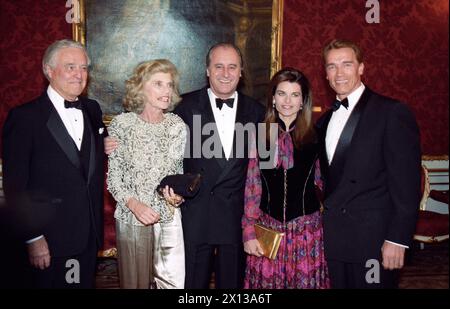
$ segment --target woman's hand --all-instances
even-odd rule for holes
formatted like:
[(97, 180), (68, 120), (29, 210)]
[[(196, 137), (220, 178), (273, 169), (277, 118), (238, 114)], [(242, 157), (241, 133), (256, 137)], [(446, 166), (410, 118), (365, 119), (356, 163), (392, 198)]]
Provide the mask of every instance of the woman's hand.
[(183, 197), (174, 193), (173, 189), (166, 185), (164, 189), (163, 190), (163, 195), (166, 201), (171, 205), (175, 207), (181, 206), (179, 205), (184, 202), (184, 201)]
[(104, 151), (106, 155), (110, 155), (118, 146), (119, 144), (117, 140), (113, 137), (112, 137), (109, 136), (104, 138)]
[(145, 225), (150, 225), (158, 222), (161, 216), (150, 207), (139, 201), (134, 198), (130, 198), (127, 203), (126, 205), (140, 222)]
[(252, 255), (259, 257), (263, 256), (264, 251), (261, 246), (258, 240), (256, 239), (252, 239), (245, 242), (244, 243), (244, 250), (247, 254)]

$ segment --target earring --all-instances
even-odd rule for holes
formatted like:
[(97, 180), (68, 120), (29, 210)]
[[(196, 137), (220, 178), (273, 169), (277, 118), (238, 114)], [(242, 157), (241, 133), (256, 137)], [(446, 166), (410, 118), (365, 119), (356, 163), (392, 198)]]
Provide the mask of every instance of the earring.
[(274, 99), (272, 103), (273, 109), (277, 108), (276, 107), (276, 104)]

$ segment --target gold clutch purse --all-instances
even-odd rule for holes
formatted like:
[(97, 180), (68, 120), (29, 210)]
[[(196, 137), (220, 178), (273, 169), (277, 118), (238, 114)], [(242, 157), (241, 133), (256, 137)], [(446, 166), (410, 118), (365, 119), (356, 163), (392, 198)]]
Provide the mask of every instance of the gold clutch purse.
[(260, 224), (254, 224), (257, 239), (264, 251), (264, 256), (270, 259), (275, 259), (284, 233), (268, 228)]

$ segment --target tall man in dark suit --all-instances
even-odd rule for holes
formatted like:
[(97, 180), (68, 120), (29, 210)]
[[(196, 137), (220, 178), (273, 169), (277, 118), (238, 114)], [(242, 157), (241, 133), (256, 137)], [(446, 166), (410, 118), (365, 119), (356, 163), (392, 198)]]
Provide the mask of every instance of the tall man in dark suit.
[[(101, 111), (97, 102), (80, 96), (86, 85), (88, 73), (89, 60), (83, 45), (70, 40), (61, 40), (54, 43), (48, 47), (43, 58), (43, 71), (50, 83), (46, 91), (39, 97), (10, 111), (3, 130), (3, 165), (5, 197), (8, 203), (21, 208), (20, 213), (24, 214), (17, 223), (27, 225), (27, 248), (30, 262), (33, 268), (33, 286), (43, 288), (94, 288), (97, 247), (101, 246), (103, 229), (102, 207), (103, 203), (103, 136), (104, 128)], [(37, 224), (32, 224), (33, 218), (41, 218)]]
[(332, 287), (337, 288), (383, 288), (396, 287), (395, 270), (403, 268), (405, 249), (411, 245), (419, 207), (420, 195), (420, 175), (421, 157), (418, 126), (413, 115), (406, 105), (373, 92), (361, 82), (364, 66), (361, 51), (357, 45), (349, 41), (334, 40), (325, 47), (323, 53), (327, 78), (331, 87), (336, 93), (337, 99), (333, 106), (318, 122), (323, 148), (321, 161), (322, 173), (325, 180), (325, 196), (323, 217), (325, 250)]
[[(184, 160), (184, 172), (200, 173), (203, 177), (201, 190), (193, 199), (187, 199), (182, 206), (182, 217), (185, 243), (186, 271), (186, 288), (208, 288), (212, 270), (214, 268), (216, 288), (242, 288), (245, 264), (242, 240), (241, 218), (244, 204), (244, 190), (248, 159), (246, 152), (238, 148), (249, 145), (246, 139), (242, 145), (237, 140), (244, 137), (238, 133), (237, 126), (261, 122), (264, 115), (264, 109), (258, 102), (236, 91), (241, 75), (243, 64), (241, 53), (237, 47), (228, 43), (220, 43), (211, 47), (206, 58), (207, 74), (209, 81), (209, 86), (185, 95), (175, 111), (186, 123), (190, 130), (189, 156)], [(212, 139), (220, 146), (208, 153), (209, 147), (204, 146)], [(209, 125), (212, 130), (205, 130), (202, 135), (198, 128), (205, 128)], [(243, 157), (238, 155), (244, 153)]]

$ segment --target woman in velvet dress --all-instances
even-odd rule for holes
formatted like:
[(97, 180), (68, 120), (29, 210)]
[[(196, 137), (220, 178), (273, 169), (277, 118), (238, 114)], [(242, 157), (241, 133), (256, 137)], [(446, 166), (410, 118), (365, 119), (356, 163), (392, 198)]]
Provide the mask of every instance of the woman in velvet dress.
[[(275, 142), (275, 159), (268, 169), (262, 158), (257, 156), (249, 161), (245, 192), (245, 209), (242, 221), (244, 249), (248, 253), (245, 276), (245, 289), (329, 288), (328, 274), (324, 254), (320, 203), (316, 195), (315, 181), (318, 146), (312, 120), (312, 98), (308, 80), (302, 72), (292, 68), (284, 68), (275, 74), (270, 83), (265, 119), (267, 143), (273, 135)], [(263, 250), (255, 235), (254, 223), (258, 223), (284, 233), (276, 258), (272, 260), (262, 255)]]

